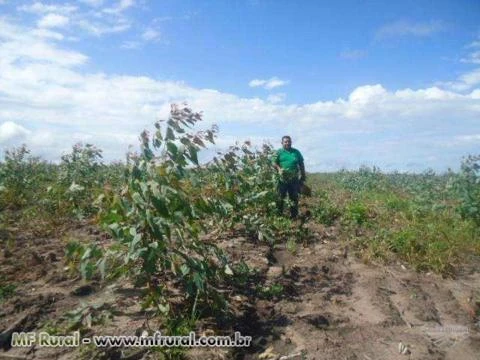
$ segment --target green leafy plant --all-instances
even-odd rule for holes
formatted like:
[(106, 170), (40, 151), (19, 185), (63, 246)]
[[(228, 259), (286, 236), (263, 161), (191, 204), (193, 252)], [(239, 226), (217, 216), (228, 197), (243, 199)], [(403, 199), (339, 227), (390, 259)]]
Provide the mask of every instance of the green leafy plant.
[(61, 193), (72, 209), (73, 213), (78, 217), (93, 214), (95, 210), (92, 204), (94, 200), (99, 194), (105, 182), (104, 175), (104, 170), (105, 166), (101, 163), (102, 151), (90, 143), (85, 145), (79, 143), (73, 146), (71, 153), (63, 155), (59, 173), (59, 183), (61, 187), (57, 187), (49, 188), (49, 190), (54, 196), (55, 191), (61, 191)]
[(69, 268), (71, 273), (79, 272), (83, 279), (90, 280), (99, 271), (104, 278), (105, 276), (105, 268), (106, 258), (102, 249), (94, 244), (84, 244), (78, 241), (72, 240), (67, 243), (65, 250), (65, 259), (67, 267)]
[(470, 155), (462, 161), (461, 170), (457, 177), (453, 181), (453, 186), (460, 199), (460, 203), (457, 208), (462, 217), (472, 219), (476, 224), (480, 226), (480, 155), (474, 156)]
[[(160, 121), (155, 124), (156, 130), (152, 136), (145, 131), (141, 135), (141, 153), (129, 156), (130, 165), (127, 171), (127, 180), (120, 195), (111, 199), (109, 211), (103, 218), (112, 221), (106, 223), (118, 245), (109, 249), (111, 256), (121, 259), (127, 275), (133, 277), (138, 286), (147, 285), (143, 303), (145, 307), (152, 307), (168, 318), (176, 318), (186, 311), (194, 316), (201, 301), (213, 307), (223, 300), (214, 285), (225, 275), (226, 259), (216, 245), (200, 240), (200, 233), (207, 230), (203, 220), (215, 211), (216, 204), (203, 192), (199, 192), (193, 182), (199, 172), (198, 153), (206, 142), (213, 142), (216, 131), (215, 128), (191, 134), (187, 130), (201, 120), (201, 116), (187, 108), (173, 106), (170, 117), (167, 121)], [(179, 308), (169, 296), (169, 284), (179, 284), (185, 291), (185, 303)]]
[(275, 214), (277, 195), (275, 190), (278, 179), (277, 173), (273, 170), (271, 160), (273, 150), (270, 145), (264, 144), (261, 150), (253, 150), (250, 143), (246, 142), (241, 146), (237, 145), (230, 148), (228, 152), (213, 160), (202, 174), (202, 182), (214, 205), (213, 222), (230, 229), (242, 224), (248, 236), (254, 240), (274, 242), (277, 229), (272, 220)]
[(258, 295), (262, 298), (270, 299), (275, 297), (279, 297), (284, 293), (284, 289), (283, 285), (279, 284), (272, 284), (269, 286), (259, 286), (257, 287), (257, 291)]
[(103, 303), (94, 304), (90, 304), (82, 303), (79, 307), (73, 310), (66, 313), (63, 318), (65, 319), (67, 328), (68, 331), (85, 329), (86, 328), (90, 328), (95, 325), (99, 325), (104, 324), (109, 321), (113, 318), (113, 314), (109, 306)]
[(39, 158), (29, 156), (30, 152), (24, 144), (22, 146), (5, 151), (5, 159), (0, 165), (0, 209), (7, 207), (19, 208), (27, 204), (32, 201), (40, 175), (45, 174), (45, 168), (46, 164), (41, 162)]
[(369, 216), (369, 209), (363, 202), (357, 201), (348, 205), (345, 210), (345, 219), (351, 221), (356, 224), (358, 225), (362, 225), (366, 223), (367, 223)]

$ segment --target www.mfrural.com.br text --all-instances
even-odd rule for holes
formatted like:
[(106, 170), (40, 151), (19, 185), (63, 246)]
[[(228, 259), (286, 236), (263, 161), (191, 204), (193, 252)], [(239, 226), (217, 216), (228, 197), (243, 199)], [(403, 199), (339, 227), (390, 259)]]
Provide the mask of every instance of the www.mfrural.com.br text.
[(164, 336), (157, 330), (153, 335), (131, 336), (113, 336), (101, 335), (82, 338), (80, 332), (76, 331), (69, 335), (51, 335), (46, 332), (15, 332), (12, 334), (11, 347), (29, 347), (35, 345), (41, 347), (74, 347), (92, 344), (98, 347), (246, 347), (250, 346), (252, 338), (249, 336), (242, 336), (239, 332), (235, 332), (233, 337), (229, 336), (197, 336), (193, 331), (185, 336)]

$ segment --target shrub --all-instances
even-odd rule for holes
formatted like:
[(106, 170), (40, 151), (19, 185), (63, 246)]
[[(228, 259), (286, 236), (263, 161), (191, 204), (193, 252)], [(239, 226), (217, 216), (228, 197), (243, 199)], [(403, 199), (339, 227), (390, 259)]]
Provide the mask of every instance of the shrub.
[(31, 201), (34, 193), (38, 184), (37, 180), (45, 171), (45, 164), (35, 157), (29, 156), (30, 152), (25, 145), (20, 146), (22, 147), (5, 150), (5, 157), (4, 162), (0, 164), (0, 209), (8, 207), (18, 208), (25, 205)]
[(355, 201), (347, 206), (345, 210), (345, 217), (344, 215), (345, 220), (350, 221), (358, 225), (362, 225), (368, 222), (369, 214), (369, 210), (365, 203), (359, 201)]
[[(179, 319), (183, 317), (182, 313), (195, 315), (200, 303), (210, 304), (212, 308), (221, 306), (222, 298), (213, 285), (219, 281), (225, 273), (231, 273), (225, 258), (216, 246), (200, 239), (201, 232), (206, 230), (202, 221), (216, 210), (217, 205), (208, 198), (208, 190), (198, 191), (198, 184), (194, 184), (195, 179), (202, 179), (198, 161), (198, 152), (208, 142), (214, 142), (215, 128), (193, 134), (187, 131), (201, 119), (201, 115), (185, 107), (172, 106), (170, 117), (166, 122), (160, 121), (155, 124), (156, 132), (151, 136), (145, 130), (141, 135), (141, 152), (130, 156), (130, 162), (126, 176), (127, 180), (119, 196), (111, 199), (109, 214), (103, 216), (118, 245), (109, 249), (112, 257), (123, 260), (123, 273), (134, 278), (138, 286), (147, 285), (144, 301), (144, 307), (153, 306), (156, 311), (172, 319)], [(168, 286), (169, 282), (182, 286), (186, 302), (179, 308), (168, 295)]]

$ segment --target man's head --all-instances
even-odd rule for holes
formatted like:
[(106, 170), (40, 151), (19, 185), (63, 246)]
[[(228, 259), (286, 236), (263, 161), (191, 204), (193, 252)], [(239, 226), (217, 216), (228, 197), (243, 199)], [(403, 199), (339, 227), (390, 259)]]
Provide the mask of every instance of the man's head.
[(290, 150), (292, 142), (291, 137), (287, 135), (286, 135), (282, 137), (282, 145), (285, 150)]

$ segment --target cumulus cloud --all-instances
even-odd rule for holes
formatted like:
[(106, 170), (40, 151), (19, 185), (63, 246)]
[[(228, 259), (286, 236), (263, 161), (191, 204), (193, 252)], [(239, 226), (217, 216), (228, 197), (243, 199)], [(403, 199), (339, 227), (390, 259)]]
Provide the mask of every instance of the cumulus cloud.
[[(21, 29), (12, 25), (3, 19), (0, 19), (0, 40), (4, 40), (0, 43), (0, 62), (2, 73), (0, 77), (8, 79), (12, 76), (12, 72), (22, 68), (24, 72), (28, 72), (28, 66), (23, 68), (18, 65), (14, 65), (15, 62), (21, 60), (27, 62), (46, 62), (54, 65), (70, 67), (84, 64), (88, 60), (87, 56), (75, 51), (61, 49), (53, 43), (48, 42), (48, 36), (44, 36), (45, 34), (39, 33), (37, 29), (31, 30)], [(1, 85), (8, 86), (8, 82)]]
[(467, 63), (480, 64), (480, 51), (476, 51), (472, 53), (466, 58), (462, 58), (461, 61)]
[(376, 35), (375, 34), (376, 39), (383, 39), (395, 37), (404, 37), (408, 36), (423, 37), (433, 36), (432, 35), (446, 30), (446, 26), (440, 21), (420, 22), (413, 22), (401, 20), (383, 26), (377, 30)]
[(106, 8), (102, 10), (105, 13), (114, 14), (118, 14), (135, 5), (136, 1), (134, 0), (119, 0), (116, 5), (112, 7)]
[[(438, 85), (450, 89), (450, 90), (463, 92), (466, 91), (470, 91), (479, 85), (480, 85), (480, 67), (477, 67), (458, 76), (454, 81), (438, 82)], [(470, 53), (466, 54), (466, 57), (461, 58), (459, 62), (475, 64), (476, 65), (480, 64), (480, 50), (476, 50), (480, 47), (480, 41), (475, 41), (466, 46), (467, 49), (471, 49)]]
[(47, 15), (46, 15), (40, 19), (37, 23), (39, 27), (44, 28), (64, 27), (65, 26), (69, 23), (69, 18), (65, 16), (52, 13)]
[(18, 6), (17, 10), (41, 16), (38, 20), (37, 25), (41, 28), (55, 28), (69, 26), (69, 30), (75, 29), (77, 32), (76, 36), (85, 34), (88, 35), (100, 36), (123, 32), (131, 28), (132, 22), (125, 16), (124, 11), (135, 5), (135, 1), (118, 1), (112, 8), (102, 8), (104, 1), (96, 0), (82, 0), (79, 1), (92, 7), (87, 9), (69, 4), (47, 4), (39, 1), (26, 5)]
[(55, 13), (64, 14), (69, 14), (75, 12), (78, 8), (75, 6), (67, 4), (65, 5), (61, 5), (45, 4), (37, 1), (28, 5), (23, 5), (16, 8), (20, 11), (37, 14)]
[(249, 86), (252, 87), (262, 87), (265, 89), (270, 90), (274, 88), (283, 86), (289, 83), (287, 82), (289, 81), (282, 80), (276, 77), (271, 78), (267, 80), (259, 79), (254, 79), (249, 82)]
[(34, 35), (43, 38), (47, 38), (57, 40), (62, 40), (64, 39), (64, 35), (58, 32), (57, 32), (50, 30), (41, 28), (37, 28), (37, 29), (32, 30), (32, 35)]
[(155, 41), (159, 39), (161, 35), (161, 34), (159, 31), (152, 28), (148, 28), (142, 33), (141, 38), (146, 41)]
[(480, 84), (480, 68), (475, 69), (461, 75), (454, 81), (440, 83), (440, 85), (446, 86), (446, 87), (455, 91), (467, 91)]
[(101, 21), (89, 19), (81, 19), (76, 22), (77, 26), (91, 34), (96, 36), (100, 36), (108, 34), (120, 33), (125, 31), (131, 28), (131, 23), (128, 19), (122, 18), (116, 18), (106, 21)]
[(8, 121), (0, 124), (0, 144), (5, 144), (13, 140), (22, 141), (31, 132), (22, 126), (15, 123), (11, 121)]
[(480, 41), (476, 40), (464, 47), (467, 49), (471, 49), (471, 51), (466, 57), (462, 57), (460, 61), (464, 63), (480, 64)]
[(276, 94), (272, 94), (267, 97), (267, 101), (274, 104), (284, 102), (286, 98), (286, 94), (284, 93), (278, 93)]

